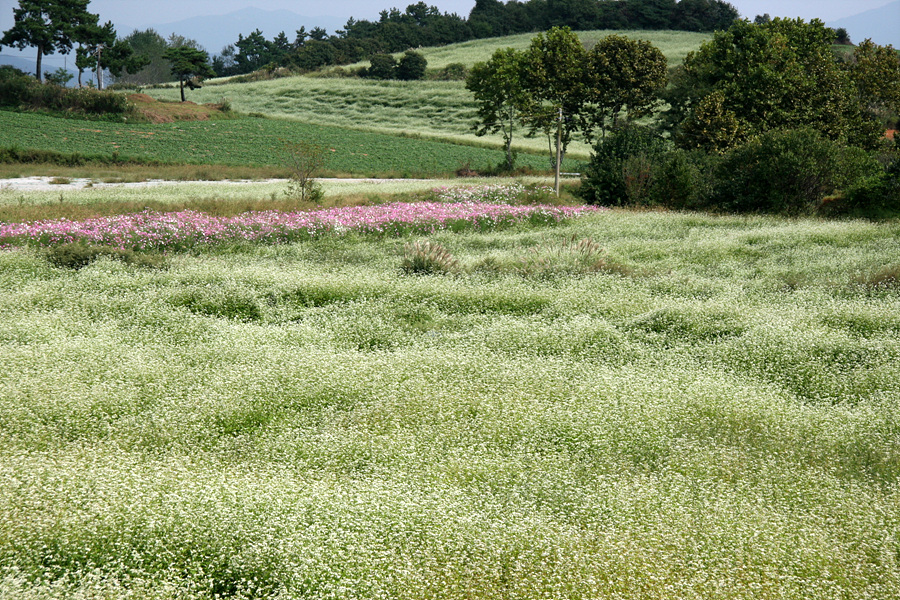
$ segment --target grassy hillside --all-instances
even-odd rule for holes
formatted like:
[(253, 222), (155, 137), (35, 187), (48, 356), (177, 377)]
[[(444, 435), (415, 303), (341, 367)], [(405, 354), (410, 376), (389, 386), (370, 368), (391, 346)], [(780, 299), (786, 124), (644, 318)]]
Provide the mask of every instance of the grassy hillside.
[[(413, 139), (288, 120), (253, 118), (212, 121), (195, 121), (155, 124), (144, 123), (136, 124), (99, 122), (57, 118), (35, 114), (0, 111), (0, 147), (9, 146), (88, 155), (129, 157), (176, 163), (257, 166), (281, 165), (284, 161), (282, 150), (284, 140), (311, 139), (326, 147), (326, 169), (332, 172), (365, 175), (393, 174), (407, 176), (449, 174), (466, 164), (476, 169), (497, 165), (505, 155), (499, 150), (443, 143), (424, 139)], [(549, 168), (546, 157), (530, 155), (522, 157), (521, 163), (543, 169)]]
[[(37, 250), (0, 251), (0, 357), (0, 596), (27, 600), (77, 598), (187, 600), (213, 597), (519, 599), (548, 598), (795, 600), (900, 597), (900, 453), (900, 288), (897, 283), (900, 231), (896, 224), (607, 211), (552, 228), (524, 226), (498, 233), (432, 234), (462, 266), (456, 275), (402, 275), (405, 238), (359, 235), (323, 236), (287, 246), (243, 245), (166, 256), (166, 269), (145, 269), (104, 258), (78, 271), (51, 266)], [(599, 241), (603, 261), (588, 261), (569, 239)]]
[[(470, 67), (477, 62), (487, 61), (497, 49), (510, 47), (519, 50), (526, 49), (536, 34), (529, 33), (496, 38), (487, 38), (443, 46), (417, 49), (427, 60), (429, 69), (440, 69), (452, 63), (461, 63)], [(608, 30), (593, 30), (576, 32), (584, 45), (590, 49), (598, 40), (609, 35), (619, 35), (635, 39), (648, 40), (661, 50), (671, 65), (679, 64), (689, 52), (697, 49), (702, 43), (711, 38), (711, 34), (679, 31)], [(368, 61), (351, 66), (368, 66)], [(402, 53), (394, 55), (400, 57)]]
[[(261, 114), (313, 123), (395, 134), (399, 132), (432, 138), (498, 145), (502, 142), (500, 136), (476, 137), (471, 129), (475, 119), (475, 105), (463, 82), (385, 82), (354, 79), (334, 79), (303, 76), (251, 83), (206, 85), (203, 89), (190, 93), (190, 100), (199, 103), (215, 103), (227, 98), (236, 111)], [(489, 58), (496, 49), (504, 47), (526, 48), (534, 34), (473, 41), (436, 48), (421, 49), (429, 62), (429, 68), (439, 68), (455, 61), (469, 65)], [(588, 31), (579, 34), (587, 45), (613, 32), (649, 40), (660, 48), (674, 65), (710, 37), (706, 34), (682, 32)], [(515, 140), (515, 147), (526, 152), (549, 153), (546, 138), (524, 138), (524, 131)], [(590, 150), (586, 144), (576, 140), (569, 146), (572, 158), (586, 159)], [(177, 100), (177, 89), (159, 89), (146, 92), (157, 98)]]

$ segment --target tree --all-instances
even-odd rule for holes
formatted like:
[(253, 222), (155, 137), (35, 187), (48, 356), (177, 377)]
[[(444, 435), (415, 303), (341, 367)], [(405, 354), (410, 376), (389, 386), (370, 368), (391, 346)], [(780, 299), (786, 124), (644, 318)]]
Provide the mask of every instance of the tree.
[(514, 131), (522, 113), (528, 110), (530, 98), (523, 88), (521, 77), (524, 64), (524, 54), (512, 48), (496, 50), (489, 61), (475, 64), (466, 80), (466, 88), (473, 93), (478, 107), (478, 121), (474, 126), (477, 135), (482, 136), (491, 133), (501, 132), (504, 140), (507, 159), (507, 170), (514, 170), (514, 155), (512, 151), (512, 143)]
[(866, 39), (855, 48), (851, 60), (846, 66), (849, 75), (855, 85), (858, 100), (862, 109), (873, 118), (883, 122), (900, 112), (900, 57), (892, 47), (885, 47), (874, 44), (870, 39)]
[(20, 0), (18, 8), (14, 9), (14, 26), (5, 32), (0, 40), (0, 46), (9, 46), (19, 48), (34, 47), (37, 53), (35, 74), (38, 80), (42, 80), (42, 56), (59, 52), (67, 55), (77, 41), (79, 29), (97, 23), (98, 17), (86, 11), (89, 0)]
[(612, 34), (598, 41), (588, 54), (585, 78), (588, 88), (585, 95), (586, 108), (576, 117), (588, 143), (593, 140), (595, 128), (599, 128), (603, 131), (618, 125), (623, 121), (627, 123), (650, 113), (659, 103), (658, 91), (667, 85), (667, 60), (661, 51), (647, 41), (632, 39)]
[(143, 56), (148, 60), (147, 64), (136, 72), (129, 70), (116, 80), (120, 82), (143, 85), (166, 82), (170, 80), (171, 74), (168, 62), (163, 58), (163, 54), (169, 47), (165, 39), (153, 29), (136, 30), (124, 38), (123, 42), (129, 46), (135, 55)]
[[(579, 39), (568, 27), (553, 27), (545, 34), (537, 34), (524, 54), (523, 71), (523, 88), (533, 101), (529, 106), (529, 113), (524, 116), (531, 128), (531, 134), (542, 130), (550, 140), (556, 135), (555, 146), (558, 159), (553, 162), (558, 167), (565, 157), (566, 149), (573, 133), (579, 127), (577, 118), (584, 105), (586, 88), (584, 75), (587, 53)], [(555, 142), (549, 141), (552, 148)]]
[(745, 20), (734, 22), (728, 30), (717, 32), (711, 40), (685, 58), (683, 71), (676, 79), (678, 88), (668, 90), (666, 96), (674, 114), (681, 117), (676, 130), (676, 140), (684, 147), (698, 147), (710, 150), (725, 150), (717, 123), (733, 124), (735, 129), (726, 136), (736, 143), (771, 130), (812, 127), (831, 139), (871, 147), (878, 143), (862, 113), (850, 78), (840, 66), (831, 47), (835, 32), (817, 20), (806, 23), (800, 19), (776, 19), (758, 25)]
[(103, 73), (106, 69), (115, 77), (119, 77), (123, 72), (136, 73), (149, 64), (150, 60), (147, 56), (135, 56), (131, 46), (123, 40), (118, 40), (114, 27), (111, 21), (102, 26), (94, 25), (83, 27), (79, 34), (79, 47), (76, 51), (76, 65), (79, 70), (79, 85), (81, 85), (81, 74), (84, 69), (93, 67), (97, 75), (97, 89), (103, 89)]
[(397, 64), (396, 73), (397, 79), (405, 81), (419, 80), (424, 78), (426, 71), (427, 61), (423, 55), (417, 52), (411, 51), (407, 51)]
[(236, 72), (241, 74), (248, 73), (261, 69), (272, 61), (272, 48), (271, 43), (267, 41), (260, 30), (256, 29), (246, 37), (239, 33), (238, 41), (234, 45), (237, 51), (234, 57)]
[(204, 51), (185, 46), (170, 48), (164, 52), (163, 57), (171, 63), (172, 74), (179, 78), (181, 101), (185, 101), (184, 87), (186, 82), (190, 88), (199, 87), (193, 80), (214, 76), (215, 73), (209, 63), (208, 54)]

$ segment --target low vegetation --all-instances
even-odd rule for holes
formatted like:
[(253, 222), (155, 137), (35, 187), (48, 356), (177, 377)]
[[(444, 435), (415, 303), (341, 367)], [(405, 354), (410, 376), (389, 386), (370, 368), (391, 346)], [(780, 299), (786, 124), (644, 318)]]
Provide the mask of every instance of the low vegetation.
[[(19, 147), (95, 157), (157, 161), (165, 163), (249, 166), (283, 166), (286, 158), (281, 154), (285, 139), (311, 139), (326, 148), (325, 172), (363, 175), (429, 176), (451, 174), (467, 163), (474, 169), (490, 168), (502, 162), (505, 155), (500, 150), (446, 143), (425, 139), (407, 138), (305, 123), (252, 117), (228, 120), (194, 121), (155, 124), (138, 123), (81, 122), (34, 114), (0, 111), (0, 147)], [(522, 158), (522, 163), (536, 169), (547, 169), (547, 157), (530, 155)], [(232, 143), (240, 138), (241, 144)]]
[(897, 443), (900, 348), (897, 224), (602, 210), (551, 226), (522, 223), (501, 231), (318, 235), (290, 244), (228, 244), (185, 253), (166, 252), (157, 264), (138, 264), (123, 255), (61, 245), (50, 261), (44, 248), (0, 251), (2, 372), (0, 376), (0, 595), (19, 598), (126, 597), (180, 598), (243, 597), (456, 598), (713, 597), (727, 582), (729, 598), (890, 598), (900, 594)]

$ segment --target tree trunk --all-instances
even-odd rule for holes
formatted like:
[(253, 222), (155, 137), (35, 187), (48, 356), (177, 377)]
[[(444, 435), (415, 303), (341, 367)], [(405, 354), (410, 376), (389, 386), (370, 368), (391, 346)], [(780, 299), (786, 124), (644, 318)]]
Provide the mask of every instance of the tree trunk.
[(98, 85), (98, 90), (103, 90), (103, 80), (101, 60), (101, 55), (102, 49), (98, 45), (97, 54), (97, 70), (96, 70)]
[(180, 88), (181, 102), (185, 102), (184, 83), (184, 79), (180, 77)]
[(42, 59), (44, 51), (44, 47), (41, 43), (37, 47), (36, 73), (36, 76), (39, 82), (43, 83), (42, 66)]

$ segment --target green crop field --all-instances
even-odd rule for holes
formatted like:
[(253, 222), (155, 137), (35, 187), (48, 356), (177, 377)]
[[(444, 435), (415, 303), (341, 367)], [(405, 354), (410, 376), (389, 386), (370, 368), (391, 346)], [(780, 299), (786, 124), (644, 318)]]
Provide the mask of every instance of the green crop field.
[(235, 245), (162, 255), (163, 268), (140, 267), (103, 258), (77, 271), (51, 265), (41, 249), (0, 250), (0, 597), (22, 599), (366, 598), (553, 598), (812, 600), (899, 598), (900, 589), (900, 225), (884, 223), (607, 211), (551, 227), (523, 225), (495, 233), (432, 233), (459, 265), (447, 275), (404, 275), (405, 244), (425, 238), (332, 234), (288, 245)]
[[(320, 144), (326, 148), (325, 168), (331, 171), (369, 176), (388, 173), (406, 176), (449, 174), (467, 163), (476, 169), (495, 165), (505, 160), (503, 152), (492, 149), (401, 137), (277, 119), (247, 118), (215, 121), (188, 121), (164, 124), (136, 124), (73, 120), (26, 113), (0, 111), (0, 147), (15, 147), (110, 157), (114, 152), (123, 157), (147, 159), (175, 163), (262, 166), (284, 164), (284, 155), (282, 149), (285, 141), (307, 140)], [(548, 157), (522, 154), (519, 163), (546, 170), (549, 166)]]

